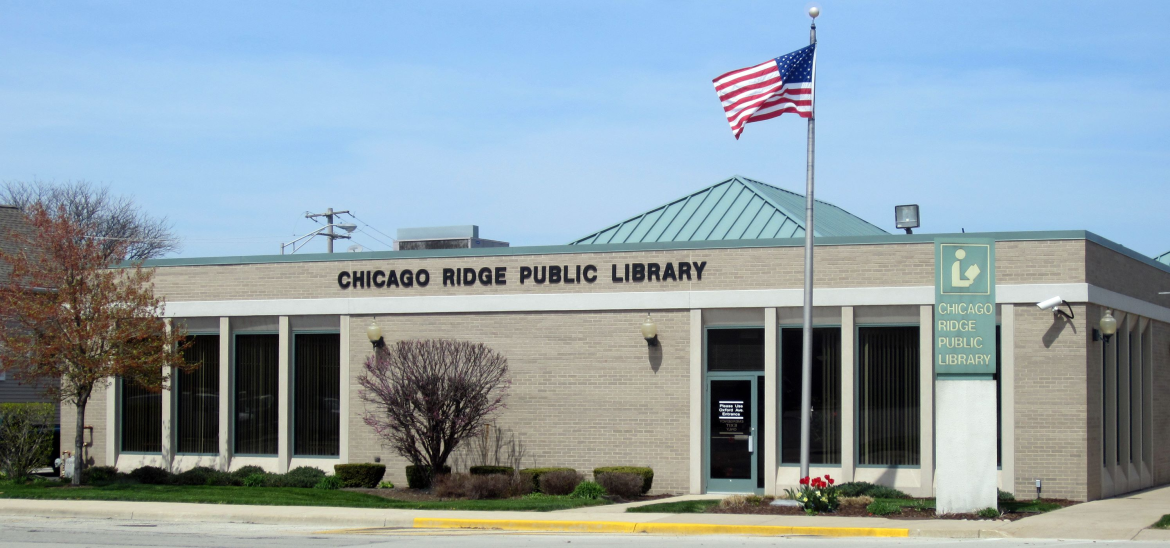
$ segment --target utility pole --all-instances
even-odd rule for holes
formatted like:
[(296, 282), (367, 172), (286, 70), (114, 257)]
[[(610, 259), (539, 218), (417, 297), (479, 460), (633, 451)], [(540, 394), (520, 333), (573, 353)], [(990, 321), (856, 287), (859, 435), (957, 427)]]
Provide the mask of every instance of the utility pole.
[(335, 234), (334, 229), (334, 215), (343, 214), (348, 214), (349, 210), (335, 211), (330, 207), (323, 213), (306, 213), (305, 217), (312, 219), (319, 217), (325, 217), (327, 222), (326, 230), (322, 235), (327, 238), (327, 253), (333, 253), (334, 243), (334, 239), (349, 239), (350, 235)]

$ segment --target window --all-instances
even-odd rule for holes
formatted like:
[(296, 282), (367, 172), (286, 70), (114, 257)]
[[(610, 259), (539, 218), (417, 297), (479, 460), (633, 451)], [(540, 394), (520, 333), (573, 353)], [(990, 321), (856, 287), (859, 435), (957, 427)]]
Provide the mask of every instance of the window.
[(749, 328), (747, 329), (711, 329), (707, 330), (708, 344), (708, 360), (707, 367), (708, 371), (764, 371), (764, 330), (760, 328)]
[(275, 334), (242, 334), (236, 336), (235, 363), (235, 453), (246, 455), (274, 455), (278, 453), (278, 402), (279, 368), (278, 364), (279, 336)]
[[(813, 464), (840, 464), (841, 457), (841, 333), (839, 328), (814, 328), (813, 333), (811, 408), (809, 460)], [(801, 397), (803, 329), (788, 328), (781, 331), (781, 403), (782, 417), (781, 431), (782, 463), (800, 463)]]
[(176, 375), (177, 411), (177, 453), (214, 454), (219, 453), (219, 345), (219, 335), (198, 335), (189, 338), (192, 344), (184, 352), (185, 362), (200, 364), (197, 370), (186, 372), (181, 371)]
[(294, 406), (295, 410), (294, 455), (339, 456), (340, 412), (340, 334), (328, 334), (294, 334)]
[(915, 466), (920, 465), (920, 385), (919, 330), (917, 326), (904, 327), (862, 327), (858, 329), (858, 465)]
[(160, 453), (162, 448), (162, 411), (161, 392), (148, 390), (135, 382), (120, 379), (121, 387), (121, 452)]

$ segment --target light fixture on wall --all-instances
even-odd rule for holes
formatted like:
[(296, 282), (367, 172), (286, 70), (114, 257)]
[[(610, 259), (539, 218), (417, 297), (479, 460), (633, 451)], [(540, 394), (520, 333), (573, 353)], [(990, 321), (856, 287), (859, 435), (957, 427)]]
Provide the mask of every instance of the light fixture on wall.
[(368, 338), (375, 349), (381, 348), (385, 347), (385, 343), (380, 326), (377, 325), (376, 320), (373, 320), (367, 330), (367, 334)]
[(648, 313), (646, 319), (641, 325), (641, 333), (649, 346), (658, 346), (657, 326)]
[[(1108, 343), (1110, 338), (1117, 332), (1117, 321), (1112, 314), (1112, 310), (1108, 309), (1099, 321), (1099, 332), (1103, 337), (1106, 344)], [(1098, 330), (1095, 330), (1095, 336), (1097, 331)], [(1096, 341), (1096, 336), (1094, 338)]]

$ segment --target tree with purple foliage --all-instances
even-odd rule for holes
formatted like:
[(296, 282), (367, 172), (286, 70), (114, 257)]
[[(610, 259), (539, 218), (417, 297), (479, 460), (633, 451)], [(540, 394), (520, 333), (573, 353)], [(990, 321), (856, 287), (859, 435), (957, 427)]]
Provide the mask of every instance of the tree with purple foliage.
[(429, 479), (446, 464), (448, 459), (461, 442), (479, 435), (495, 414), (502, 408), (511, 382), (506, 358), (483, 344), (451, 340), (408, 340), (386, 345), (366, 360), (363, 373), (359, 379), (361, 399), (367, 404), (363, 419), (392, 449), (415, 465), (423, 467)]

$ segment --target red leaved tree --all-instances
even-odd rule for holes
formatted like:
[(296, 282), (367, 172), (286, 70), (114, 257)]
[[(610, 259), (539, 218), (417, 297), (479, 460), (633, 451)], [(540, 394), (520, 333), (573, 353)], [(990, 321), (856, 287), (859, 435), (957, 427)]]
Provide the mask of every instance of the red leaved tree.
[(391, 448), (417, 466), (422, 466), (428, 480), (440, 471), (460, 443), (479, 434), (503, 405), (510, 383), (506, 358), (481, 343), (449, 340), (402, 340), (377, 351), (365, 361), (364, 372), (359, 379), (361, 399), (368, 404), (363, 419)]
[(9, 271), (7, 280), (0, 288), (0, 367), (21, 381), (48, 387), (49, 395), (76, 408), (75, 466), (72, 481), (80, 484), (86, 407), (96, 388), (117, 377), (155, 391), (166, 387), (168, 367), (188, 368), (178, 350), (185, 344), (181, 328), (169, 329), (162, 318), (163, 301), (153, 295), (152, 272), (141, 268), (141, 263), (119, 267), (129, 242), (92, 237), (94, 228), (71, 219), (62, 208), (51, 213), (38, 203), (27, 208), (28, 230), (11, 232), (15, 251), (0, 253), (0, 260)]

